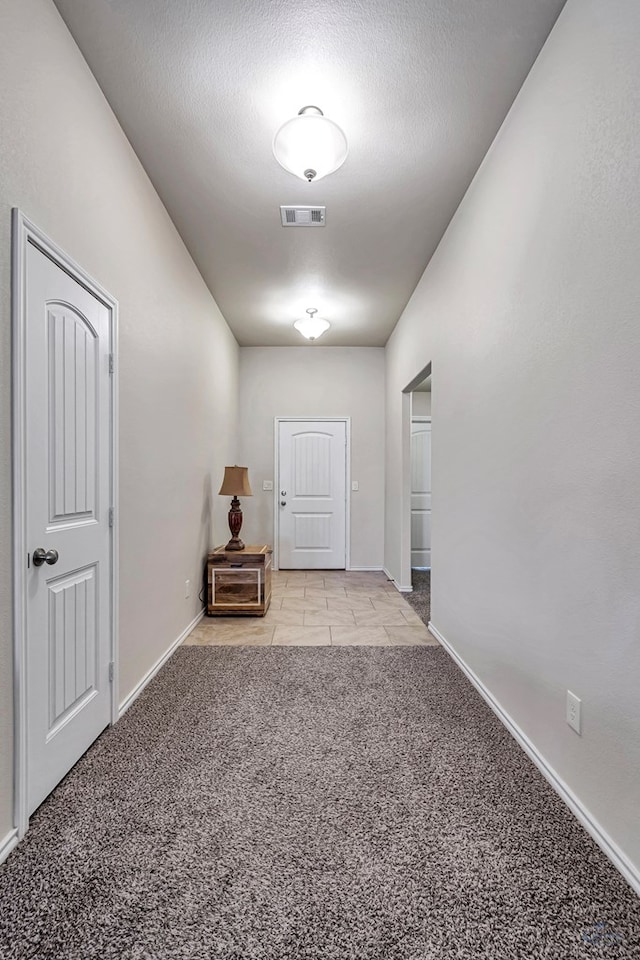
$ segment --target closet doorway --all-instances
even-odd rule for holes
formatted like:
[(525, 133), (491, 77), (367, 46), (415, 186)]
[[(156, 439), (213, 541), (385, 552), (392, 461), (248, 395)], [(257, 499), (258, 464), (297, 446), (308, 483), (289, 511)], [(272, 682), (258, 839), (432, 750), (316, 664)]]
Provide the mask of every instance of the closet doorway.
[(411, 480), (410, 504), (411, 514), (411, 568), (421, 570), (431, 569), (431, 376), (429, 375), (416, 389), (412, 394), (411, 423), (411, 445), (410, 458)]

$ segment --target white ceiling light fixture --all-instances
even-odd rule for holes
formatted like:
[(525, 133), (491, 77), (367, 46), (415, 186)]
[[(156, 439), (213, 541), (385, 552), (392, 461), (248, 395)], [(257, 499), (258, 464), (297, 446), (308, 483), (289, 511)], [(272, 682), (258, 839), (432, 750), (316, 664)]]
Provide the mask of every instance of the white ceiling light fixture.
[(345, 161), (348, 150), (346, 136), (337, 124), (325, 116), (320, 108), (310, 105), (302, 108), (297, 116), (285, 122), (276, 133), (273, 143), (273, 151), (277, 160), (283, 168), (302, 179), (309, 181), (318, 180), (337, 170)]
[(325, 319), (315, 316), (317, 309), (313, 308), (309, 308), (305, 311), (309, 316), (294, 322), (294, 327), (306, 338), (313, 341), (319, 338), (330, 327), (330, 323)]

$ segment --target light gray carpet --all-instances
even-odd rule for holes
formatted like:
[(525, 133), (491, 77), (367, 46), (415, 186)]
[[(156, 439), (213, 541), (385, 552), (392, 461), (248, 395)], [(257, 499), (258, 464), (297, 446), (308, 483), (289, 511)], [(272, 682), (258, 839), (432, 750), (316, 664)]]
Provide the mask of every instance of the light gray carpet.
[(405, 599), (407, 600), (427, 626), (430, 619), (430, 583), (431, 571), (426, 571), (412, 570), (412, 580), (413, 592), (404, 594)]
[(0, 871), (0, 956), (5, 960), (107, 960), (246, 960), (503, 960), (640, 956), (640, 902), (542, 779), (441, 648), (217, 648), (181, 648), (119, 724), (100, 738), (33, 818), (30, 833)]

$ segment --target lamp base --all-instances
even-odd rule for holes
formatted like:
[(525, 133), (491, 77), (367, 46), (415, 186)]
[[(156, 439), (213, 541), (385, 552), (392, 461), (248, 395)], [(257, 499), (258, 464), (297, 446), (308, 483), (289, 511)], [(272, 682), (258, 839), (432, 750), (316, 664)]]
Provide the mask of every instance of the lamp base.
[(245, 549), (245, 544), (241, 539), (232, 537), (225, 547), (225, 551), (240, 551)]
[(239, 536), (242, 525), (243, 518), (239, 499), (234, 495), (228, 515), (229, 528), (232, 536), (225, 548), (228, 551), (240, 551), (244, 549), (245, 545)]

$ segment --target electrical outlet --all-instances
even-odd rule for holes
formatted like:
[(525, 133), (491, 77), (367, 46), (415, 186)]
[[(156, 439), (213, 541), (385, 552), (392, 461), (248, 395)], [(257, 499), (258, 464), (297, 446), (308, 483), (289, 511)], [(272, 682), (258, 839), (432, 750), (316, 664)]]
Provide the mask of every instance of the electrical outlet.
[(273, 481), (267, 480), (263, 480), (263, 485), (262, 487), (263, 491), (273, 491)]
[(568, 725), (574, 729), (577, 734), (581, 735), (581, 699), (574, 695), (571, 691), (567, 690), (566, 703), (566, 721)]
[(191, 582), (188, 578), (185, 582), (185, 599), (186, 599), (190, 598), (191, 594)]

